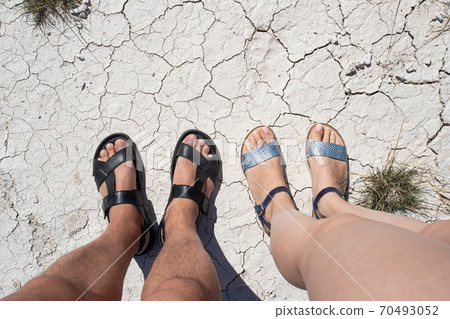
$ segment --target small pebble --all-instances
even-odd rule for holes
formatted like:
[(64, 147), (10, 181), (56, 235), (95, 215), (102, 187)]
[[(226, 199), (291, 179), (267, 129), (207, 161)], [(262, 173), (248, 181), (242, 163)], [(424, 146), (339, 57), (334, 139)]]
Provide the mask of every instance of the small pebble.
[(425, 60), (425, 65), (428, 67), (430, 67), (432, 63), (431, 60), (427, 60), (426, 62)]
[(365, 63), (364, 61), (360, 61), (362, 62), (355, 63), (355, 66), (357, 70), (364, 69), (365, 67)]
[(346, 88), (344, 92), (345, 94), (346, 95), (350, 95), (352, 92), (350, 88)]
[(76, 23), (77, 28), (81, 30), (82, 28), (83, 30), (83, 24), (79, 22)]
[(82, 3), (83, 4), (87, 6), (89, 6), (91, 4), (90, 0), (83, 0)]
[(77, 58), (81, 61), (85, 61), (84, 55), (83, 57), (82, 55), (78, 53), (74, 56)]
[(78, 82), (78, 87), (82, 90), (84, 90), (86, 86), (86, 83), (84, 82), (80, 82), (79, 84)]
[(440, 12), (441, 13), (436, 14), (436, 16), (435, 16), (437, 20), (441, 23), (443, 23), (444, 19), (446, 16), (444, 13)]
[(365, 66), (369, 67), (370, 66), (371, 66), (372, 57), (372, 53), (370, 53), (366, 55), (364, 62)]
[(87, 11), (88, 8), (86, 4), (82, 4), (76, 8), (76, 11), (79, 13)]
[(406, 77), (405, 76), (403, 73), (399, 73), (395, 76), (396, 78), (396, 79), (402, 82), (405, 82), (406, 81)]
[(381, 60), (375, 59), (375, 61), (376, 65), (380, 65), (381, 62), (379, 61)]
[(345, 75), (347, 76), (351, 76), (355, 74), (356, 74), (356, 68), (354, 64), (350, 64), (345, 71)]
[(79, 14), (79, 18), (82, 19), (87, 19), (87, 15), (86, 12), (82, 12)]
[(406, 68), (407, 73), (411, 73), (416, 71), (416, 67), (412, 64), (410, 64), (407, 68), (407, 70)]
[(336, 45), (340, 44), (339, 43), (337, 38), (331, 38), (330, 40), (329, 38), (329, 43)]
[(340, 35), (343, 36), (345, 36), (347, 33), (347, 31), (343, 29), (343, 30), (340, 31)]

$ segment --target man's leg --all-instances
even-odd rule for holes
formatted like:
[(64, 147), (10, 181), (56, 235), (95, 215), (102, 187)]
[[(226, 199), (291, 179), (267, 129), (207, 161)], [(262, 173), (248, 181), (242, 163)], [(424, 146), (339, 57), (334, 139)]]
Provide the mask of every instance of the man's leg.
[[(142, 300), (221, 300), (220, 286), (214, 266), (197, 233), (195, 222), (199, 212), (199, 206), (190, 199), (175, 198), (169, 205), (165, 217), (165, 243), (154, 263), (145, 283), (141, 296)], [(176, 165), (173, 184), (190, 185), (194, 184), (196, 166), (187, 159), (179, 157)], [(209, 149), (204, 140), (197, 140), (195, 135), (189, 135), (183, 142), (194, 147), (207, 158)], [(214, 188), (212, 181), (208, 179), (203, 189), (204, 194), (209, 197)]]
[[(4, 300), (121, 300), (123, 281), (130, 262), (138, 248), (141, 231), (141, 217), (135, 206), (126, 204), (114, 206), (110, 209), (110, 223), (104, 233), (94, 241), (61, 257), (41, 275), (29, 281), (18, 291), (4, 298)], [(116, 176), (116, 190), (129, 190), (136, 187), (134, 165), (130, 162), (121, 165), (115, 170)], [(109, 144), (101, 154), (101, 160), (106, 161), (114, 154), (125, 146), (126, 142), (122, 140), (117, 140), (115, 145)], [(106, 188), (103, 184), (100, 190), (104, 197), (106, 194)]]
[[(323, 219), (319, 221), (297, 211), (286, 193), (277, 193), (265, 212), (265, 216), (271, 223), (271, 245), (273, 257), (280, 272), (289, 282), (298, 287), (307, 289), (311, 300), (341, 300), (345, 299), (406, 300), (450, 299), (450, 279), (447, 275), (447, 270), (450, 266), (450, 247), (433, 239), (396, 226), (374, 221), (349, 214), (342, 214)], [(273, 158), (264, 165), (259, 165), (246, 171), (249, 186), (253, 196), (257, 202), (261, 202), (273, 187), (285, 185), (279, 159)], [(269, 131), (262, 130), (256, 133), (248, 146), (249, 150), (272, 141), (274, 135)]]

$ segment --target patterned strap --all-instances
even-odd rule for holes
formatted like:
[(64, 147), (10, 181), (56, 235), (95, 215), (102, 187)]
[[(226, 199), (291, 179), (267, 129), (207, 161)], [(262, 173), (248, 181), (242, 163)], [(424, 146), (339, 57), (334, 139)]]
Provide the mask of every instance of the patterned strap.
[(280, 152), (277, 141), (275, 141), (265, 144), (242, 155), (242, 160), (243, 170), (245, 171), (250, 168), (270, 159), (277, 156), (280, 156)]
[(347, 154), (346, 147), (332, 143), (325, 142), (319, 141), (309, 141), (308, 144), (307, 157), (314, 156), (324, 156), (335, 159), (343, 161), (347, 161)]
[[(280, 192), (287, 192), (293, 201), (293, 198), (288, 188), (283, 186), (279, 186), (271, 190), (264, 200), (260, 205), (255, 205), (254, 207), (257, 214), (258, 218), (262, 224), (263, 223), (269, 230), (270, 232), (271, 228), (271, 224), (266, 220), (264, 216), (264, 212), (265, 210), (272, 200), (274, 196)], [(267, 234), (270, 236), (270, 233)]]
[(331, 192), (337, 193), (341, 198), (342, 196), (342, 195), (339, 190), (334, 187), (326, 187), (319, 192), (313, 202), (313, 209), (316, 219), (320, 219), (319, 215), (318, 215), (316, 210), (317, 210), (318, 203), (323, 196), (328, 193)]

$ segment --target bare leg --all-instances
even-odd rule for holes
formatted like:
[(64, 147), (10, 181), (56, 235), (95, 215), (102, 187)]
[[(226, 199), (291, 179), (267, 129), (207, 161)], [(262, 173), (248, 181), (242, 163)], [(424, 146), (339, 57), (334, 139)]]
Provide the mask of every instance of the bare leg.
[[(334, 193), (327, 193), (319, 202), (318, 207), (318, 211), (321, 216), (326, 217), (347, 213), (379, 222), (381, 222), (396, 226), (432, 237), (445, 243), (450, 245), (450, 221), (440, 221), (431, 225), (421, 221), (403, 216), (373, 210), (358, 206), (347, 202)], [(339, 189), (343, 194), (347, 182), (346, 163), (325, 157), (311, 156), (308, 161), (311, 171), (312, 178), (313, 194), (314, 198), (319, 191), (328, 186), (333, 186)], [(343, 141), (330, 128), (317, 124), (311, 132), (309, 139), (344, 145)]]
[[(195, 221), (199, 213), (198, 204), (188, 199), (176, 198), (171, 202), (165, 216), (165, 243), (154, 263), (144, 286), (141, 296), (142, 300), (221, 300), (220, 284), (214, 266), (197, 233)], [(177, 162), (174, 177), (174, 184), (192, 185), (195, 180), (195, 165), (187, 159), (180, 157)], [(196, 139), (195, 135), (189, 135), (183, 142), (194, 147), (206, 157), (209, 152), (209, 147), (205, 145), (205, 141)], [(209, 197), (215, 186), (209, 178), (202, 191)]]
[[(31, 280), (16, 292), (4, 298), (4, 300), (121, 300), (123, 281), (129, 264), (138, 248), (141, 231), (141, 218), (137, 209), (132, 205), (125, 204), (112, 207), (110, 211), (110, 223), (104, 233), (91, 243), (66, 254), (60, 258), (45, 271), (42, 275)], [(127, 190), (135, 188), (135, 172), (132, 164), (124, 164), (115, 169), (117, 190)], [(106, 160), (126, 145), (125, 141), (119, 139), (114, 146), (111, 144), (107, 146), (107, 151), (102, 151), (102, 161)], [(106, 188), (103, 184), (100, 190), (103, 196), (107, 195)]]
[[(350, 214), (342, 214), (323, 219), (319, 221), (297, 211), (287, 195), (278, 193), (266, 210), (265, 215), (272, 225), (271, 242), (272, 253), (276, 264), (281, 273), (289, 282), (298, 287), (307, 289), (311, 300), (372, 300), (425, 300), (450, 299), (449, 283), (450, 279), (447, 275), (447, 270), (450, 265), (450, 248), (446, 245), (430, 238), (389, 224), (377, 222)], [(266, 161), (266, 165), (259, 165), (247, 170), (246, 174), (252, 194), (257, 202), (261, 202), (274, 185), (278, 186), (284, 183), (278, 158)], [(269, 142), (274, 138), (273, 134), (260, 130), (248, 147), (252, 149), (265, 142)]]

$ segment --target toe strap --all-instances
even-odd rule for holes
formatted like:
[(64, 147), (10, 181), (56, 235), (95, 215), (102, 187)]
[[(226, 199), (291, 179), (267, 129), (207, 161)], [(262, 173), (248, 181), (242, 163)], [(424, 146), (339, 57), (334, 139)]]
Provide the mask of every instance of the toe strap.
[(310, 141), (307, 145), (307, 157), (314, 156), (323, 156), (343, 161), (347, 161), (347, 151), (345, 146), (335, 144), (321, 141)]
[(242, 155), (242, 162), (243, 170), (245, 171), (250, 168), (270, 159), (277, 156), (281, 155), (277, 141), (274, 141), (263, 145), (257, 148), (247, 152)]

